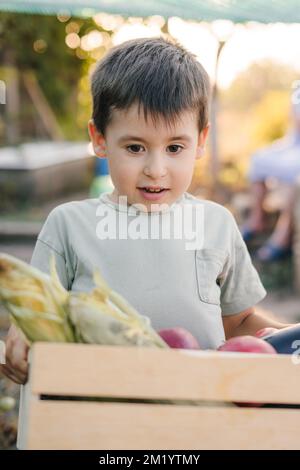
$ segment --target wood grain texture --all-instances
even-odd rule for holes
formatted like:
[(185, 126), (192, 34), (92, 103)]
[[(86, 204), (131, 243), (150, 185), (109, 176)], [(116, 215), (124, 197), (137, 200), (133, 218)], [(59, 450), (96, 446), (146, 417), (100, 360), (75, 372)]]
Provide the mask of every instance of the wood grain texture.
[[(22, 448), (33, 449), (147, 449), (171, 450), (228, 449), (300, 449), (299, 429), (300, 409), (282, 408), (239, 408), (229, 403), (235, 401), (294, 404), (300, 404), (300, 365), (293, 364), (291, 356), (152, 349), (142, 348), (124, 348), (92, 345), (39, 343), (34, 345), (30, 355), (30, 371), (22, 428)], [(75, 397), (100, 397), (142, 399), (175, 399), (204, 400), (200, 406), (139, 403), (114, 403), (90, 401), (41, 400), (41, 394)]]
[(148, 449), (169, 450), (183, 449), (187, 450), (200, 449), (300, 449), (299, 430), (300, 410), (220, 408), (172, 406), (168, 405), (106, 404), (70, 402), (49, 402), (35, 401), (31, 407), (28, 449), (129, 449), (144, 450)]
[(249, 401), (300, 404), (300, 365), (293, 364), (291, 356), (209, 352), (194, 352), (141, 348), (124, 348), (103, 346), (41, 343), (34, 346), (30, 374), (32, 393), (37, 395), (42, 394), (67, 395), (81, 396), (182, 399), (193, 399), (235, 401)]

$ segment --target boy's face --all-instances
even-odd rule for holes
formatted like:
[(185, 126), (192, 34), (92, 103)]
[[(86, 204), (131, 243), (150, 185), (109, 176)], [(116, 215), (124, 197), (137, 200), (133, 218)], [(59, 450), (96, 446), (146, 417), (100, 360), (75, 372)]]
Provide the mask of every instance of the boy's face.
[[(111, 121), (106, 130), (105, 138), (97, 131), (92, 121), (88, 124), (96, 155), (107, 157), (111, 176), (115, 188), (111, 196), (112, 201), (118, 202), (119, 196), (127, 196), (127, 204), (143, 204), (148, 212), (153, 204), (171, 204), (179, 198), (188, 188), (192, 178), (195, 160), (201, 157), (208, 132), (208, 126), (199, 134), (196, 113), (186, 111), (181, 113), (175, 125), (171, 128), (167, 126), (163, 118), (154, 124), (150, 116), (146, 122), (142, 111), (138, 114), (138, 105), (133, 105), (127, 110), (114, 110)], [(161, 192), (151, 192), (151, 190), (157, 190)]]

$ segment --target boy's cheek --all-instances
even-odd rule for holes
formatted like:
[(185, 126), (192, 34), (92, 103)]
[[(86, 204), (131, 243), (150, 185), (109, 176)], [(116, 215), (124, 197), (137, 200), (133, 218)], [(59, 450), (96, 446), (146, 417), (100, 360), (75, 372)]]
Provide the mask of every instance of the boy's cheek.
[(111, 167), (111, 176), (121, 184), (123, 185), (127, 185), (133, 182), (137, 184), (138, 182), (136, 180), (138, 176), (138, 172), (135, 165), (129, 164), (130, 163), (124, 164), (119, 163), (121, 164), (114, 163)]

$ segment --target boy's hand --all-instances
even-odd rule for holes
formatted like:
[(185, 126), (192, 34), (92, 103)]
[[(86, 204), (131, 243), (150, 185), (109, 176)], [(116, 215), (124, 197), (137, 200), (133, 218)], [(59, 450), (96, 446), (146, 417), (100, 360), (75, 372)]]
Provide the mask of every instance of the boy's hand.
[(7, 377), (15, 382), (19, 384), (25, 384), (27, 380), (28, 374), (28, 362), (27, 360), (29, 347), (26, 342), (24, 337), (15, 325), (11, 325), (6, 338), (6, 364), (0, 366), (0, 371)]

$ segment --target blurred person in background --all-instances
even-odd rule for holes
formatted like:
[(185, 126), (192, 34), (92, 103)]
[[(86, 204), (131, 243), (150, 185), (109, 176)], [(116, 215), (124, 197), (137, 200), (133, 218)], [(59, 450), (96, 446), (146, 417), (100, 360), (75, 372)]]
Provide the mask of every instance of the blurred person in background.
[(250, 187), (252, 202), (249, 215), (241, 230), (245, 243), (249, 242), (264, 231), (266, 226), (265, 213), (263, 207), (264, 200), (268, 190), (266, 182), (272, 178), (286, 186), (287, 192), (275, 227), (271, 235), (261, 248), (258, 249), (255, 255), (260, 261), (272, 261), (281, 259), (291, 254), (291, 244), (293, 228), (293, 215), (294, 187), (295, 182), (300, 173), (300, 100), (296, 100), (294, 96), (291, 108), (291, 116), (292, 126), (289, 133), (281, 139), (277, 140), (269, 146), (260, 150), (252, 156), (249, 173)]

